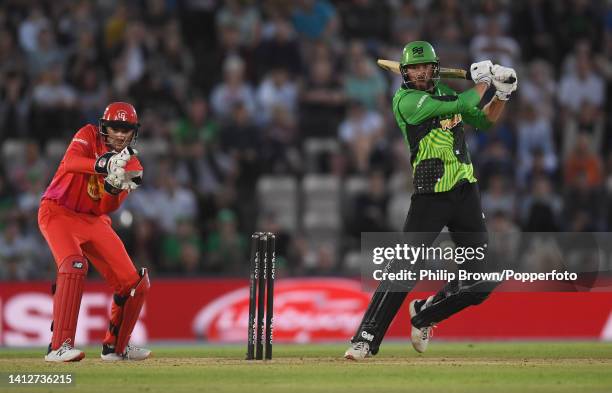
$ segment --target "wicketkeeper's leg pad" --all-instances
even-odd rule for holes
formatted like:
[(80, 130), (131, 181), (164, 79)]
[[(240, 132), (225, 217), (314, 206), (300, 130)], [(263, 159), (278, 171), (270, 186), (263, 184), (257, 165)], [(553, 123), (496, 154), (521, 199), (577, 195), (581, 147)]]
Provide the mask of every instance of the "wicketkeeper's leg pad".
[(110, 333), (116, 337), (115, 348), (115, 353), (119, 354), (123, 354), (129, 342), (131, 335), (139, 316), (150, 287), (150, 283), (147, 270), (146, 268), (142, 268), (139, 273), (141, 277), (134, 287), (130, 291), (126, 296), (121, 296), (115, 295), (114, 302), (111, 313), (111, 320)]
[(74, 345), (78, 317), (83, 291), (84, 283), (88, 269), (88, 262), (86, 258), (80, 255), (72, 255), (65, 258), (59, 265), (57, 275), (53, 304), (53, 332), (51, 346), (52, 351), (58, 349), (66, 340), (70, 340), (70, 344)]

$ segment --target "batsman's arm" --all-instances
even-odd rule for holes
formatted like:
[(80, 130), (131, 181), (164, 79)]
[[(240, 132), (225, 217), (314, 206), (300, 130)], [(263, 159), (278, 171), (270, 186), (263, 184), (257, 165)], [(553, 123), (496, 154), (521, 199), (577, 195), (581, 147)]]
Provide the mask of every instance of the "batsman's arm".
[(495, 123), (499, 118), (504, 110), (506, 101), (500, 100), (495, 96), (487, 103), (483, 109), (483, 111), (487, 118), (491, 123)]
[(404, 118), (407, 123), (414, 124), (420, 124), (425, 120), (433, 117), (463, 113), (470, 108), (477, 106), (487, 88), (486, 83), (479, 83), (473, 88), (456, 95), (438, 96), (430, 95), (424, 92), (415, 91), (399, 99), (396, 105), (397, 109)]

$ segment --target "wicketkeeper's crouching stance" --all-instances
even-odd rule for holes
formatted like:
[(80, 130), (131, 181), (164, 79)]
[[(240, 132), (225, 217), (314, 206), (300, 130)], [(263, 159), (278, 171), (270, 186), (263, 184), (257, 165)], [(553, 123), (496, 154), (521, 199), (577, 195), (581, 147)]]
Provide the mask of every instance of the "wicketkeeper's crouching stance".
[(103, 342), (102, 359), (107, 361), (126, 360), (143, 360), (150, 356), (151, 351), (129, 345), (129, 340), (148, 292), (150, 285), (146, 268), (137, 271), (120, 239), (111, 227), (111, 220), (107, 214), (117, 209), (131, 191), (141, 184), (143, 169), (131, 146), (137, 137), (139, 125), (135, 108), (128, 103), (114, 102), (107, 107), (97, 127), (89, 124), (80, 129), (72, 140), (51, 183), (43, 195), (38, 214), (39, 227), (51, 250), (57, 265), (57, 276), (54, 290), (52, 337), (45, 360), (52, 362), (80, 361), (86, 354), (74, 347), (76, 328), (85, 279), (91, 262), (115, 292), (111, 312), (110, 325)]
[[(476, 247), (486, 245), (487, 233), (478, 190), (469, 153), (466, 146), (462, 121), (481, 129), (487, 129), (497, 120), (511, 94), (517, 87), (516, 74), (513, 69), (482, 61), (471, 65), (470, 70), (475, 87), (459, 94), (439, 81), (439, 62), (432, 45), (423, 41), (414, 41), (404, 48), (400, 65), (403, 84), (394, 95), (392, 108), (397, 123), (404, 135), (410, 151), (415, 191), (403, 230), (419, 245), (429, 246), (446, 225), (457, 246)], [(434, 325), (467, 307), (482, 303), (499, 283), (490, 281), (468, 282), (452, 281), (432, 297), (411, 301), (410, 310), (412, 328), (411, 337), (413, 347), (419, 352), (425, 351)], [(397, 290), (389, 281), (382, 281), (377, 289), (345, 355), (347, 359), (359, 360), (377, 353), (388, 328), (411, 288)], [(496, 89), (495, 97), (481, 110), (476, 106), (492, 83)], [(394, 269), (391, 261), (387, 269)]]

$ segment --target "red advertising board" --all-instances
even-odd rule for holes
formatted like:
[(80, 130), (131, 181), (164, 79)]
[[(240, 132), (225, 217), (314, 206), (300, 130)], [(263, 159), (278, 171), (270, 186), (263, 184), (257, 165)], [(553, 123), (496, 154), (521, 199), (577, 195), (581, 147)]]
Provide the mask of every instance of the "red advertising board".
[[(442, 323), (436, 331), (436, 337), (451, 339), (612, 339), (612, 292), (549, 293), (496, 292), (481, 306), (470, 308)], [(235, 279), (210, 279), (164, 280), (152, 280), (152, 287), (142, 315), (133, 334), (134, 342), (169, 340), (205, 340), (213, 342), (246, 342), (248, 306), (248, 281)], [(369, 301), (370, 294), (362, 291), (359, 281), (339, 278), (278, 279), (275, 288), (275, 342), (290, 342), (348, 341), (358, 324)], [(8, 346), (31, 345), (45, 345), (49, 342), (52, 305), (49, 283), (42, 282), (0, 283), (0, 345)], [(92, 281), (87, 283), (81, 307), (76, 342), (80, 344), (100, 342), (108, 325), (108, 316), (112, 293), (103, 282)], [(388, 332), (390, 338), (409, 338), (409, 319), (406, 302)], [(430, 293), (416, 292), (409, 297), (425, 296)]]

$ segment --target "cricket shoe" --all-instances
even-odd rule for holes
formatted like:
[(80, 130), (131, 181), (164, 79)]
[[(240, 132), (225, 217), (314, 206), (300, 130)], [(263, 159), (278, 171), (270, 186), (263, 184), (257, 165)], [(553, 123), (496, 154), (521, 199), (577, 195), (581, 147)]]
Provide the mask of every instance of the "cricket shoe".
[(51, 345), (49, 345), (48, 352), (45, 356), (45, 361), (50, 362), (76, 362), (81, 360), (85, 357), (85, 353), (82, 351), (73, 347), (70, 343), (71, 339), (67, 339), (57, 350), (51, 350)]
[(151, 356), (151, 351), (144, 348), (140, 348), (130, 345), (127, 346), (123, 354), (119, 354), (115, 353), (114, 347), (104, 343), (101, 355), (101, 359), (105, 361), (122, 361), (126, 360), (137, 361), (141, 361), (146, 359)]
[[(433, 330), (434, 326), (430, 326), (418, 328), (411, 324), (411, 341), (414, 348), (417, 352), (422, 353), (426, 351), (429, 343), (429, 341), (433, 334)], [(422, 310), (431, 304), (433, 300), (433, 296), (431, 296), (426, 300), (416, 299), (411, 302), (409, 308), (410, 317), (411, 319), (419, 313)]]
[(362, 360), (366, 358), (371, 356), (370, 348), (369, 347), (369, 343), (361, 341), (350, 344), (352, 345), (347, 349), (345, 353), (344, 358), (350, 360)]

